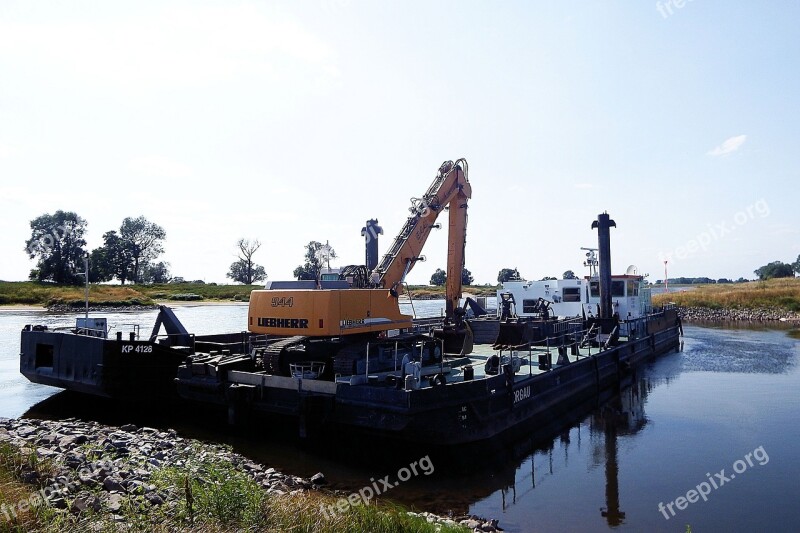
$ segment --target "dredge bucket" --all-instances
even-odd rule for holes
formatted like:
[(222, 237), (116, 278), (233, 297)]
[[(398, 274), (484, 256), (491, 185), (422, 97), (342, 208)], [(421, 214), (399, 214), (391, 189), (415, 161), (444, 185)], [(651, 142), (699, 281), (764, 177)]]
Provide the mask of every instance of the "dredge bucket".
[(532, 323), (527, 321), (523, 322), (515, 321), (501, 321), (497, 338), (493, 346), (494, 349), (509, 349), (529, 345), (535, 341), (537, 329), (533, 327)]

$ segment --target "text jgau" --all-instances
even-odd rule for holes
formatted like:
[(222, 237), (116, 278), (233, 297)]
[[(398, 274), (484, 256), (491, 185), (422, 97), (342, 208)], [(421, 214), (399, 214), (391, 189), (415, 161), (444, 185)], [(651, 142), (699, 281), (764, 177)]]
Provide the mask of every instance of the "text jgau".
[(530, 397), (530, 385), (520, 389), (514, 392), (514, 403), (521, 401)]

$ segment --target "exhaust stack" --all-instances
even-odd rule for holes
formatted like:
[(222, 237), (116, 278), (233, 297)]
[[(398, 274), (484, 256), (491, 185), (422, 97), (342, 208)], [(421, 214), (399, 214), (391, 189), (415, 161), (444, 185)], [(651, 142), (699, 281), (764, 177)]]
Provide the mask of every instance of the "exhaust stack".
[(610, 319), (613, 315), (611, 288), (611, 265), (610, 242), (610, 227), (616, 227), (616, 223), (611, 219), (607, 213), (599, 214), (597, 220), (592, 223), (592, 229), (598, 228), (599, 268), (600, 302), (600, 317), (604, 319)]
[(366, 222), (365, 226), (361, 231), (361, 235), (365, 237), (366, 247), (366, 252), (365, 265), (370, 272), (374, 270), (378, 264), (379, 259), (378, 254), (378, 235), (383, 234), (383, 229), (378, 224), (377, 219), (371, 219)]

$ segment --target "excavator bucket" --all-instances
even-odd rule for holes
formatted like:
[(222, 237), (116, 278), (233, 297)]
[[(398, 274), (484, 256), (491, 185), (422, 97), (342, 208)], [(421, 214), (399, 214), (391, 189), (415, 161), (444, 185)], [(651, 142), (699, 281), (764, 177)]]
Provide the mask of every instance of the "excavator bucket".
[(464, 323), (461, 327), (456, 327), (451, 325), (438, 329), (434, 329), (434, 337), (444, 341), (444, 353), (451, 354), (467, 355), (473, 352), (473, 333), (468, 324)]
[(507, 321), (501, 321), (498, 336), (493, 346), (494, 349), (508, 349), (526, 347), (535, 341), (536, 334), (536, 330), (531, 322)]

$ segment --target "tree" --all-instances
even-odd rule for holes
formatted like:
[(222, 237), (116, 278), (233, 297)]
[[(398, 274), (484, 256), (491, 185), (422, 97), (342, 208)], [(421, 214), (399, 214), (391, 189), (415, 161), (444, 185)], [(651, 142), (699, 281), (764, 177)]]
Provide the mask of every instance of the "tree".
[(93, 250), (90, 268), (90, 275), (91, 277), (93, 268), (98, 281), (108, 281), (115, 277), (124, 285), (126, 281), (132, 278), (133, 254), (132, 245), (123, 241), (119, 234), (112, 230), (103, 234), (104, 245), (101, 248)]
[(799, 254), (796, 260), (792, 265), (794, 272), (797, 272), (795, 273), (800, 274), (800, 256)]
[(760, 280), (765, 280), (773, 278), (794, 277), (794, 269), (792, 265), (778, 261), (774, 261), (761, 267), (753, 272), (758, 276)]
[(226, 276), (237, 282), (249, 285), (262, 281), (266, 278), (266, 273), (264, 267), (253, 262), (252, 257), (257, 250), (261, 247), (261, 243), (257, 239), (252, 242), (245, 239), (241, 239), (236, 243), (239, 250), (238, 256), (238, 260), (231, 265), (229, 273)]
[(557, 278), (548, 276), (546, 276), (542, 278), (541, 281), (544, 281), (557, 280)]
[(335, 250), (327, 244), (323, 244), (317, 241), (310, 241), (306, 246), (305, 260), (304, 264), (297, 267), (293, 273), (294, 277), (299, 280), (318, 280), (322, 268), (327, 260), (337, 258)]
[(115, 275), (115, 270), (111, 260), (108, 248), (104, 246), (95, 249), (90, 253), (89, 264), (89, 281), (93, 283), (112, 281)]
[(132, 261), (130, 268), (131, 278), (135, 284), (141, 282), (141, 268), (159, 256), (163, 251), (162, 241), (166, 238), (165, 230), (160, 226), (147, 220), (143, 215), (137, 218), (126, 217), (122, 222), (119, 235), (125, 251), (129, 253)]
[(568, 270), (563, 273), (562, 279), (577, 279), (577, 277), (573, 271), (572, 270)]
[(462, 285), (470, 285), (474, 282), (474, 278), (469, 270), (463, 267), (461, 277)]
[(161, 261), (157, 263), (148, 263), (143, 266), (140, 278), (143, 283), (162, 284), (168, 283), (170, 280), (169, 263)]
[(497, 279), (499, 283), (503, 283), (509, 281), (520, 280), (521, 276), (516, 268), (513, 269), (509, 268), (504, 268), (499, 271)]
[(431, 277), (430, 282), (431, 285), (440, 286), (444, 285), (446, 282), (446, 272), (441, 269), (437, 269)]
[(84, 279), (76, 273), (83, 269), (83, 263), (85, 252), (83, 248), (87, 243), (83, 238), (86, 228), (86, 222), (75, 213), (59, 210), (52, 214), (43, 214), (30, 222), (31, 236), (26, 242), (26, 251), (31, 259), (38, 258), (36, 267), (31, 271), (30, 278), (41, 281), (48, 280), (62, 284), (79, 284)]

